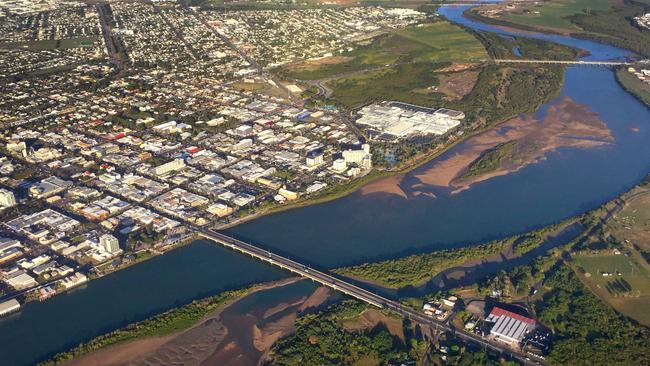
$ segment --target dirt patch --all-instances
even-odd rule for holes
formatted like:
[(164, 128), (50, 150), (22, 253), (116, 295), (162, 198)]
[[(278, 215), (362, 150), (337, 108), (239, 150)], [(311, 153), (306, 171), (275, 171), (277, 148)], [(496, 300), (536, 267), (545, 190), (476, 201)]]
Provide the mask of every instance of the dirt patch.
[(303, 303), (303, 300), (302, 300), (292, 303), (281, 303), (266, 310), (263, 315), (262, 318), (266, 319), (289, 308), (299, 305)]
[(331, 56), (312, 60), (308, 60), (303, 62), (295, 63), (290, 65), (289, 68), (294, 71), (311, 71), (316, 70), (323, 66), (328, 65), (332, 65), (347, 62), (354, 59), (350, 57), (340, 56)]
[[(437, 162), (428, 169), (416, 175), (420, 182), (429, 185), (449, 187), (458, 192), (468, 188), (475, 183), (517, 171), (529, 165), (544, 160), (548, 153), (564, 147), (579, 148), (591, 148), (603, 146), (613, 142), (613, 136), (610, 130), (600, 119), (598, 115), (590, 111), (586, 107), (567, 97), (557, 102), (549, 108), (545, 117), (539, 120), (529, 114), (506, 122), (495, 128), (467, 140), (458, 153), (444, 160)], [(462, 173), (487, 150), (508, 141), (517, 141), (517, 147), (512, 155), (500, 161), (497, 168), (471, 177), (462, 177)]]
[(444, 73), (449, 72), (459, 72), (467, 70), (477, 68), (475, 67), (479, 64), (473, 63), (456, 63), (437, 70), (436, 71)]
[(450, 101), (458, 100), (471, 92), (477, 82), (479, 73), (478, 71), (467, 71), (463, 72), (440, 75), (439, 80), (440, 84), (438, 88), (438, 91), (445, 94), (445, 100)]
[(353, 332), (365, 331), (370, 330), (381, 324), (385, 325), (391, 335), (398, 337), (403, 341), (405, 340), (402, 321), (401, 319), (389, 317), (384, 314), (379, 310), (375, 309), (366, 309), (355, 319), (343, 322), (343, 325), (346, 330)]

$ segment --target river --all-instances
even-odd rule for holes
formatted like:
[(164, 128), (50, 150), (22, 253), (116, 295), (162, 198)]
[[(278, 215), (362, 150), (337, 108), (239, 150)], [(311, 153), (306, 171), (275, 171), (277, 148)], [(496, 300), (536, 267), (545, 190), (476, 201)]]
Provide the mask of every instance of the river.
[[(650, 110), (618, 86), (611, 69), (591, 67), (568, 67), (561, 97), (541, 108), (536, 116), (541, 118), (561, 98), (568, 97), (598, 114), (612, 132), (616, 142), (605, 147), (590, 149), (562, 149), (548, 154), (545, 160), (514, 173), (484, 181), (461, 193), (453, 194), (446, 188), (430, 186), (417, 188), (437, 196), (409, 195), (408, 199), (385, 193), (364, 194), (357, 192), (339, 200), (264, 217), (231, 229), (229, 233), (317, 266), (328, 268), (429, 250), (464, 246), (537, 228), (589, 210), (627, 190), (641, 180), (650, 170)], [(281, 278), (286, 274), (269, 266), (218, 247), (201, 241), (90, 283), (84, 287), (41, 303), (28, 303), (19, 313), (0, 320), (0, 360), (7, 365), (28, 365), (95, 336), (177, 305), (230, 288)], [(611, 46), (561, 36), (524, 32), (511, 33), (466, 19), (461, 14), (467, 7), (447, 7), (440, 8), (440, 13), (452, 20), (472, 28), (545, 39), (581, 48), (591, 52), (585, 59), (596, 60), (619, 59), (628, 57), (628, 52)], [(418, 174), (428, 169), (433, 162), (403, 176), (400, 185), (403, 190), (410, 190), (419, 183)], [(462, 142), (438, 159), (443, 159), (463, 149)]]

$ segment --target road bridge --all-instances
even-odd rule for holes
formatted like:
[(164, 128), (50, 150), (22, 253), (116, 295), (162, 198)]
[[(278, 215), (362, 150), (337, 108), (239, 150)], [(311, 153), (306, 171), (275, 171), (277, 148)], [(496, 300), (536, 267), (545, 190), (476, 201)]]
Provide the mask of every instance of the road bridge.
[(195, 228), (200, 236), (242, 253), (279, 267), (297, 274), (303, 277), (308, 278), (325, 286), (382, 309), (388, 309), (419, 324), (431, 327), (439, 332), (449, 332), (465, 342), (475, 343), (485, 349), (490, 349), (511, 357), (521, 362), (525, 365), (544, 365), (542, 360), (531, 360), (526, 354), (486, 340), (478, 335), (455, 328), (447, 322), (441, 322), (420, 312), (407, 307), (396, 301), (391, 300), (332, 275), (307, 266), (285, 257), (208, 228)]
[(551, 65), (555, 64), (562, 65), (574, 65), (597, 66), (606, 66), (608, 67), (633, 65), (633, 62), (623, 61), (592, 61), (570, 60), (545, 60), (523, 59), (493, 59), (492, 62), (499, 64), (544, 64)]

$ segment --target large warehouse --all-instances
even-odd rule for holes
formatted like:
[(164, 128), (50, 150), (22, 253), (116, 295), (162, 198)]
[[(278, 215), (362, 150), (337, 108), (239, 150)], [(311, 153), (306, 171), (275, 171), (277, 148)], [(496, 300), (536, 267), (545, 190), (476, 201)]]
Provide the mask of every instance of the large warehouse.
[(366, 106), (359, 111), (360, 118), (356, 122), (358, 125), (366, 127), (381, 139), (389, 141), (396, 141), (407, 137), (419, 135), (441, 135), (460, 124), (462, 120), (465, 116), (463, 112), (446, 109), (435, 109), (398, 102), (384, 102)]
[(494, 339), (510, 344), (519, 345), (520, 342), (526, 334), (535, 329), (536, 321), (526, 317), (495, 306), (485, 321), (494, 323), (490, 332)]

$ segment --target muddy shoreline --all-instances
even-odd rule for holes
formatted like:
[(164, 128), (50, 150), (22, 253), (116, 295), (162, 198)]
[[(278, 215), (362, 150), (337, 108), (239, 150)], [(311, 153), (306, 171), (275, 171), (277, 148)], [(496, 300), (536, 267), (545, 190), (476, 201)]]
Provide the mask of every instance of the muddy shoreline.
[(303, 296), (288, 303), (284, 302), (272, 304), (260, 314), (238, 314), (231, 310), (244, 300), (261, 293), (297, 284), (302, 279), (296, 277), (277, 281), (255, 289), (243, 296), (232, 300), (206, 316), (191, 327), (165, 336), (138, 339), (109, 346), (78, 357), (62, 364), (69, 366), (96, 365), (102, 366), (115, 365), (163, 365), (172, 364), (195, 365), (211, 364), (228, 365), (249, 365), (260, 364), (266, 358), (271, 347), (277, 340), (293, 331), (295, 319), (300, 313), (319, 306), (326, 301), (330, 295), (330, 291), (324, 288), (318, 288), (307, 296)]

